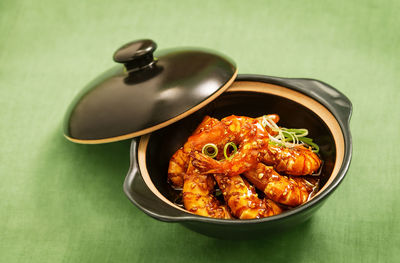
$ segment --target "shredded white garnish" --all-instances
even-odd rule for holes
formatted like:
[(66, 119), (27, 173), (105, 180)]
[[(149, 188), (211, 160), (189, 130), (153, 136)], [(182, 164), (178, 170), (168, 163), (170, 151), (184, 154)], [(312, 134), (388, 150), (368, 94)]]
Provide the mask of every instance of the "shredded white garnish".
[(275, 136), (269, 135), (270, 139), (271, 142), (278, 145), (290, 148), (295, 147), (300, 145), (304, 145), (306, 144), (299, 140), (300, 137), (304, 137), (308, 135), (308, 130), (306, 129), (288, 129), (283, 127), (279, 127), (271, 118), (265, 115), (264, 114), (262, 122), (262, 125), (267, 126), (273, 131), (279, 133)]

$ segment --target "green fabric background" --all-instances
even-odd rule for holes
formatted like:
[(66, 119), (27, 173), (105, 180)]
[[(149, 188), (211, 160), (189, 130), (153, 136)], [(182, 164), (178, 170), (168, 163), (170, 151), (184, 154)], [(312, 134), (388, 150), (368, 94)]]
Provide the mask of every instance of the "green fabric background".
[[(399, 131), (400, 127), (400, 1), (395, 1), (193, 1), (111, 1), (49, 0), (27, 1), (1, 0), (0, 6), (0, 262), (279, 262), (400, 262), (400, 173)], [(354, 146), (352, 165), (345, 180), (312, 220), (274, 238), (267, 237), (257, 241), (225, 241), (209, 238), (190, 231), (177, 224), (159, 222), (145, 215), (130, 203), (122, 191), (122, 184), (129, 165), (129, 141), (97, 146), (74, 145), (62, 137), (62, 119), (67, 106), (82, 87), (93, 78), (113, 65), (112, 54), (123, 43), (140, 38), (153, 38), (161, 48), (181, 46), (198, 46), (212, 48), (226, 53), (236, 61), (240, 73), (252, 73), (288, 77), (303, 77), (320, 79), (339, 89), (352, 100), (354, 108), (351, 124)]]

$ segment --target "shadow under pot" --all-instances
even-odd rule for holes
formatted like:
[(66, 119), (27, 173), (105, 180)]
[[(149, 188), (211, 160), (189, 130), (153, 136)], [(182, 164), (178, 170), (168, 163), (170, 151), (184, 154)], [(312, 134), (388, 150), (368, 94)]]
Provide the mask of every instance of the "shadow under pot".
[[(346, 174), (350, 163), (352, 148), (349, 123), (352, 107), (350, 101), (341, 93), (332, 87), (316, 80), (304, 79), (289, 79), (255, 75), (239, 75), (230, 88), (208, 105), (185, 118), (175, 123), (150, 134), (132, 140), (131, 153), (131, 166), (124, 184), (124, 190), (129, 199), (140, 209), (148, 215), (161, 221), (178, 222), (190, 229), (206, 235), (221, 238), (239, 239), (244, 238), (262, 238), (267, 234), (288, 229), (305, 221), (321, 206), (329, 195), (334, 191)], [(170, 158), (185, 142), (206, 114), (219, 119), (233, 114), (245, 116), (256, 117), (276, 112), (280, 117), (279, 125), (285, 127), (305, 128), (309, 130), (310, 136), (319, 145), (321, 158), (324, 162), (320, 175), (320, 183), (319, 190), (315, 196), (306, 203), (277, 215), (265, 218), (248, 220), (229, 219), (217, 219), (194, 215), (175, 203), (176, 194), (167, 181), (167, 172)]]

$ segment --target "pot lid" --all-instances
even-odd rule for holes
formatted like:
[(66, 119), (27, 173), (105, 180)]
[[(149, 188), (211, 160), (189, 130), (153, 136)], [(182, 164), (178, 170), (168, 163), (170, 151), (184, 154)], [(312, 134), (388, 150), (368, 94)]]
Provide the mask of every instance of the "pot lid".
[(157, 57), (152, 57), (157, 45), (151, 40), (138, 40), (127, 44), (118, 49), (114, 54), (114, 61), (124, 65), (118, 65), (110, 69), (95, 79), (80, 93), (76, 97), (69, 107), (64, 120), (64, 136), (75, 143), (94, 144), (112, 142), (131, 138), (152, 132), (179, 120), (203, 107), (217, 97), (228, 88), (235, 78), (237, 74), (236, 66), (229, 58), (211, 51), (200, 49), (173, 49), (157, 52)]

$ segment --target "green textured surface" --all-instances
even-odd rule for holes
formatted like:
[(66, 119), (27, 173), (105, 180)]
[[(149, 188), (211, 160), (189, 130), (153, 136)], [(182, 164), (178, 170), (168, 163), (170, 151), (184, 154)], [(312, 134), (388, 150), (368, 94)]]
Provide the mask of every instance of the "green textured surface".
[[(1, 0), (0, 6), (0, 262), (224, 262), (400, 262), (400, 176), (399, 172), (400, 88), (400, 1), (238, 1), (71, 1), (23, 1)], [(131, 204), (123, 194), (122, 185), (129, 163), (129, 141), (97, 146), (86, 146), (69, 143), (62, 136), (61, 124), (64, 112), (76, 93), (90, 80), (112, 65), (111, 56), (115, 49), (125, 42), (144, 37), (153, 38), (161, 48), (181, 46), (199, 46), (217, 49), (231, 56), (237, 63), (240, 73), (254, 73), (287, 77), (306, 77), (320, 79), (339, 89), (353, 101), (354, 111), (351, 123), (354, 145), (353, 159), (347, 178), (311, 221), (273, 239), (268, 237), (259, 241), (221, 241), (193, 233), (179, 225), (160, 222), (148, 217)]]

